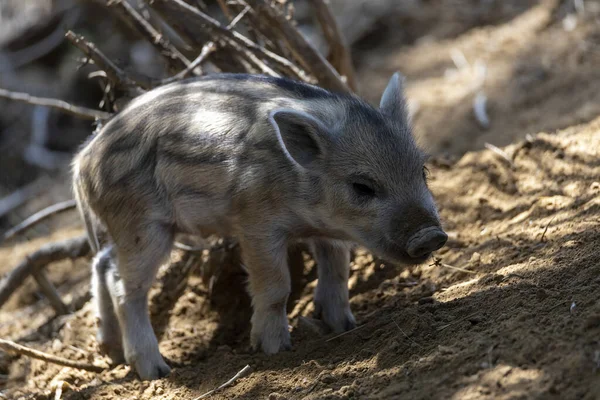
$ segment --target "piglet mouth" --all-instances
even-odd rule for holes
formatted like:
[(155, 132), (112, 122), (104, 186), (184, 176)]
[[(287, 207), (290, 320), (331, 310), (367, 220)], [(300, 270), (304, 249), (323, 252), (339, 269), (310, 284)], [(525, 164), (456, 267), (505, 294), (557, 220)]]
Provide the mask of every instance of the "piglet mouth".
[(444, 246), (448, 238), (447, 234), (442, 229), (437, 226), (431, 226), (419, 230), (408, 239), (406, 249), (407, 254), (412, 258), (419, 259), (423, 257), (428, 258), (432, 252), (437, 250)]
[(407, 251), (404, 247), (392, 242), (388, 242), (383, 246), (385, 250), (383, 252), (379, 252), (381, 257), (386, 260), (393, 264), (404, 265), (404, 266), (422, 264), (426, 262), (431, 256), (433, 252), (424, 253), (418, 256), (412, 257)]

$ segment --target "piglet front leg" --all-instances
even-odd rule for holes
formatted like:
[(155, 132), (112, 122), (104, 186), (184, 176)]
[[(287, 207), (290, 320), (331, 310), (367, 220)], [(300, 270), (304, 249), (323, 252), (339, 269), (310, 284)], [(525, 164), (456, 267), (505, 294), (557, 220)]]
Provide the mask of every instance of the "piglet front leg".
[(355, 319), (350, 309), (348, 284), (350, 257), (350, 248), (347, 243), (335, 240), (313, 239), (311, 245), (311, 250), (316, 260), (318, 272), (318, 283), (316, 288), (314, 301), (315, 307), (315, 317), (320, 318), (326, 323), (333, 332), (340, 333), (352, 329), (356, 326)]
[(253, 313), (252, 317), (251, 342), (253, 348), (262, 350), (265, 354), (274, 354), (282, 350), (289, 350), (291, 345), (286, 308), (287, 301), (291, 290), (291, 280), (287, 262), (287, 243), (285, 239), (272, 234), (251, 234), (246, 233), (240, 237), (242, 256), (249, 275), (249, 291), (252, 299)]

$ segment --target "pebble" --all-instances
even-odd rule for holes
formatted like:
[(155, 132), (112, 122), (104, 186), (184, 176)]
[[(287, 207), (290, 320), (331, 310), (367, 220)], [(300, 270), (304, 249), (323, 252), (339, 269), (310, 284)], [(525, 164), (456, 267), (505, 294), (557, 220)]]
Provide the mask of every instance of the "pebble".
[(281, 394), (276, 392), (273, 392), (268, 395), (268, 400), (287, 400), (287, 397)]

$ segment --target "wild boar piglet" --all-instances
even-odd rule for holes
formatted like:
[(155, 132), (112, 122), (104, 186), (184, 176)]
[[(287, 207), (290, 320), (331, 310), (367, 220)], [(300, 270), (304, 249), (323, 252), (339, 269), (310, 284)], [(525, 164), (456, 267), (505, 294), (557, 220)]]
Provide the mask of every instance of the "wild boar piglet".
[[(251, 344), (269, 355), (290, 347), (286, 305), (291, 286), (287, 260), (287, 246), (296, 241), (307, 241), (317, 262), (318, 282), (314, 297), (316, 314), (336, 333), (356, 326), (348, 301), (349, 245), (359, 243), (387, 260), (405, 263), (421, 263), (447, 242), (432, 195), (427, 185), (424, 166), (425, 156), (415, 143), (408, 119), (400, 74), (393, 75), (376, 109), (354, 95), (333, 93), (311, 85), (280, 78), (238, 74), (218, 74), (167, 85), (148, 92), (133, 100), (86, 143), (74, 160), (74, 192), (94, 250), (93, 293), (100, 322), (97, 338), (102, 348), (114, 358), (124, 357), (144, 380), (165, 376), (170, 370), (160, 353), (147, 310), (147, 295), (158, 267), (168, 258), (176, 233), (233, 236), (239, 241), (248, 275), (253, 308)], [(96, 234), (98, 226), (107, 232), (111, 244), (101, 250)]]

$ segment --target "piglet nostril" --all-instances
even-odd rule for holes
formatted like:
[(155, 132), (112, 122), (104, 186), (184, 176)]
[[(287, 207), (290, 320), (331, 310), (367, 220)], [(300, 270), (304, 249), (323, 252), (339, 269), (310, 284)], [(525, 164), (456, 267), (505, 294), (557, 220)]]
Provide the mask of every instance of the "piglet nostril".
[(429, 227), (421, 230), (414, 234), (409, 240), (407, 244), (407, 252), (410, 257), (416, 258), (424, 256), (444, 246), (448, 238), (447, 234), (437, 227)]

